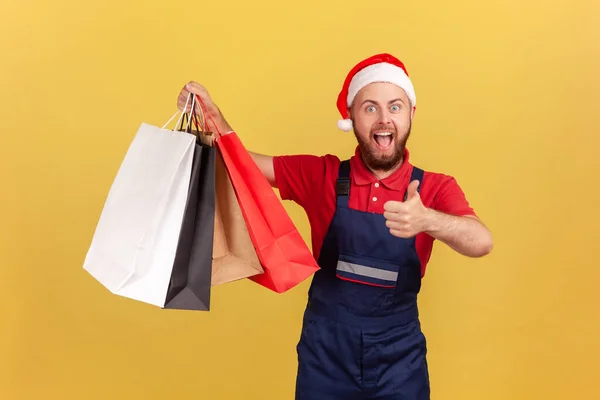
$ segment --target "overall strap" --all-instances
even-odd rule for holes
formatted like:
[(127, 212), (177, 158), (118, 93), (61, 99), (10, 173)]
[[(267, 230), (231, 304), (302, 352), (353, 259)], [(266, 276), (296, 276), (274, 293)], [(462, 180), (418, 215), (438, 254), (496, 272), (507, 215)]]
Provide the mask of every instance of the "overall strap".
[[(413, 166), (413, 168), (411, 176), (409, 183), (415, 180), (419, 180), (419, 185), (417, 189), (417, 193), (420, 193), (420, 190), (422, 186), (423, 182), (424, 171), (421, 169)], [(404, 196), (404, 201), (406, 201), (408, 195), (407, 191)]]
[(340, 163), (335, 189), (336, 191), (337, 202), (339, 206), (347, 207), (350, 188), (350, 160), (345, 160)]

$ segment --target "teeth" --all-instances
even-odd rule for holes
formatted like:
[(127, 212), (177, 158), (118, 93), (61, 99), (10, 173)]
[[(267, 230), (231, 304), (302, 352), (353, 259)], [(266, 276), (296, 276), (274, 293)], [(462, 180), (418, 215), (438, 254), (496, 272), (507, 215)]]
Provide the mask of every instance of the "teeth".
[(390, 132), (384, 132), (380, 133), (376, 133), (375, 136), (390, 136), (393, 134)]

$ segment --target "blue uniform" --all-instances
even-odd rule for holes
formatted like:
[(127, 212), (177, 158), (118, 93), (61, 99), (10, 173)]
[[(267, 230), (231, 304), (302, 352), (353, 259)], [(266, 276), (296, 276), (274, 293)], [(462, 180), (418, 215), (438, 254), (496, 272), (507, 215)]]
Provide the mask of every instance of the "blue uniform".
[[(344, 160), (340, 165), (336, 188), (336, 210), (324, 240), (318, 262), (322, 269), (314, 275), (305, 312), (301, 337), (297, 347), (299, 364), (296, 386), (296, 400), (430, 400), (429, 378), (426, 357), (426, 340), (421, 330), (416, 299), (421, 286), (421, 265), (415, 246), (415, 238), (403, 239), (391, 235), (381, 214), (358, 211), (347, 207), (350, 188), (350, 163)], [(417, 179), (422, 183), (423, 170), (413, 167), (411, 181)]]

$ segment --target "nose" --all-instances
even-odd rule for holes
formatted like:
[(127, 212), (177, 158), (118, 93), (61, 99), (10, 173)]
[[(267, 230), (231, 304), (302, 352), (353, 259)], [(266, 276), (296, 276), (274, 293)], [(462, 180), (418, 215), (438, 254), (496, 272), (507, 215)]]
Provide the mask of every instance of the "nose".
[(379, 112), (379, 116), (378, 121), (380, 124), (387, 125), (392, 123), (392, 121), (391, 114), (389, 110), (385, 108), (381, 108)]

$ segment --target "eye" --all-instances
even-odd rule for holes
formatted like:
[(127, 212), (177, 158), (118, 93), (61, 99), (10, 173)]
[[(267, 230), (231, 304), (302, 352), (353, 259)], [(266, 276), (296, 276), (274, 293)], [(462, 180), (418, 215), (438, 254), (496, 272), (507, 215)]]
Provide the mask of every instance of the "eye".
[(396, 112), (400, 110), (400, 106), (396, 104), (390, 107), (390, 109), (392, 112)]
[(374, 112), (376, 111), (375, 106), (371, 105), (372, 106), (368, 106), (366, 109), (367, 112)]

